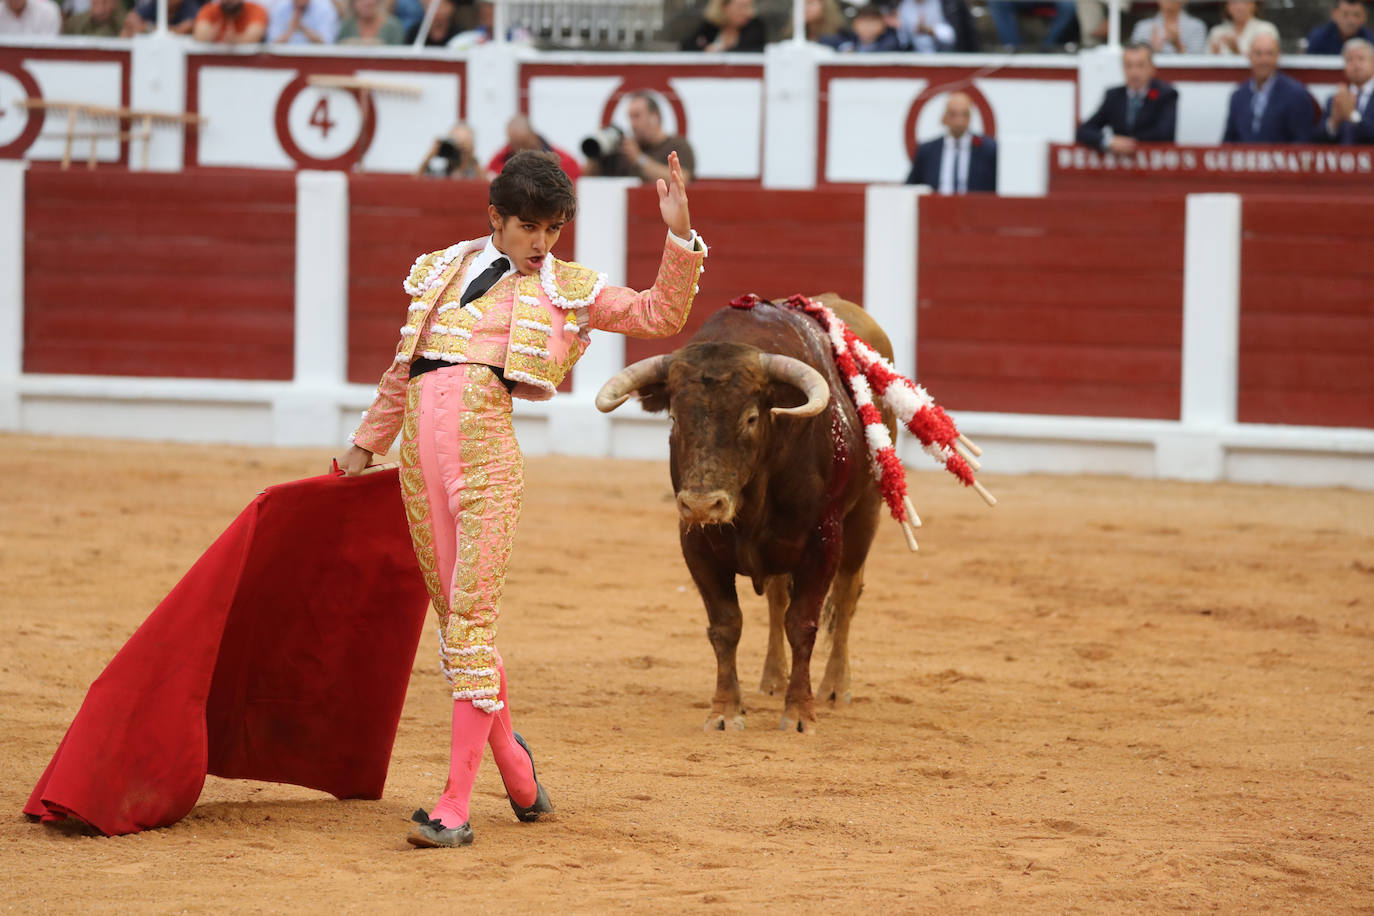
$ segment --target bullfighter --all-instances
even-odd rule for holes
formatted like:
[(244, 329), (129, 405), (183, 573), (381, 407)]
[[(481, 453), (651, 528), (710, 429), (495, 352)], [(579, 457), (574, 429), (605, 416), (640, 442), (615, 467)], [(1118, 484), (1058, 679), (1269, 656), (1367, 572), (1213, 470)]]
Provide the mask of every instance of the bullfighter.
[(655, 284), (645, 292), (610, 285), (605, 274), (552, 256), (560, 232), (576, 212), (575, 188), (555, 160), (534, 151), (512, 156), (491, 184), (487, 214), (491, 235), (419, 256), (403, 284), (411, 299), (394, 360), (338, 465), (347, 475), (359, 474), (401, 434), (401, 487), (415, 551), (439, 624), (441, 667), (453, 695), (450, 769), (446, 786), (430, 812), (416, 810), (407, 840), (416, 847), (454, 847), (473, 842), (468, 805), (485, 744), (489, 743), (513, 809), (521, 821), (533, 821), (554, 809), (537, 778), (529, 747), (512, 729), (505, 671), (496, 643), (500, 602), (523, 492), (523, 459), (512, 428), (512, 397), (548, 400), (588, 345), (591, 328), (650, 338), (676, 334), (686, 322), (707, 250), (690, 223), (684, 175), (675, 154), (670, 159), (670, 181), (657, 181), (661, 216), (669, 230)]

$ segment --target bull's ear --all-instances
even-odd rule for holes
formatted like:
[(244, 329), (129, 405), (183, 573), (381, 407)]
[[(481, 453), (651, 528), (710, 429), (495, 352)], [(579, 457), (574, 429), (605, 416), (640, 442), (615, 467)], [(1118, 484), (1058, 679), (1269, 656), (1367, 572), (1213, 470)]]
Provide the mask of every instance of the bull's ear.
[(644, 385), (637, 392), (643, 410), (650, 413), (659, 413), (667, 410), (670, 405), (670, 399), (666, 383), (662, 382), (657, 382)]

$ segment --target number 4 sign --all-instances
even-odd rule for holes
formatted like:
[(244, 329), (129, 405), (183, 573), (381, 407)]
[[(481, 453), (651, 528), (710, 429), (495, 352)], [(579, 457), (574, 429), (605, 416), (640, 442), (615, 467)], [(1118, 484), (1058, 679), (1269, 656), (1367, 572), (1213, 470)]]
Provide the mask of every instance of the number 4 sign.
[(370, 144), (375, 130), (375, 116), (370, 105), (363, 101), (361, 90), (309, 85), (303, 73), (286, 85), (279, 98), (276, 110), (277, 136), (284, 150), (300, 168), (329, 169), (346, 169), (358, 164)]

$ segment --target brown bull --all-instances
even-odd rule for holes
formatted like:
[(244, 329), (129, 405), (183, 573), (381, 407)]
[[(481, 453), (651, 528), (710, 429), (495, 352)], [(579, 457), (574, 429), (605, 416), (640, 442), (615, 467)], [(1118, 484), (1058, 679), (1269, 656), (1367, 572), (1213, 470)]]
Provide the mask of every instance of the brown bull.
[[(735, 660), (743, 621), (734, 578), (748, 575), (756, 593), (767, 595), (771, 627), (760, 690), (770, 694), (787, 685), (781, 728), (809, 732), (816, 726), (809, 665), (827, 592), (826, 620), (832, 633), (831, 653), (820, 688), (821, 697), (845, 704), (851, 699), (847, 639), (882, 501), (872, 476), (861, 422), (837, 372), (828, 338), (813, 318), (764, 302), (751, 309), (726, 308), (710, 317), (688, 344), (674, 353), (637, 362), (609, 380), (597, 395), (598, 408), (609, 412), (637, 392), (646, 410), (670, 412), (670, 475), (676, 492), (683, 555), (706, 607), (719, 672), (706, 729), (743, 728), (744, 720)], [(891, 359), (891, 345), (881, 328), (858, 306), (828, 294), (819, 298), (880, 354)], [(791, 650), (791, 673), (787, 677), (784, 635)], [(885, 412), (886, 423), (895, 437), (895, 421)]]

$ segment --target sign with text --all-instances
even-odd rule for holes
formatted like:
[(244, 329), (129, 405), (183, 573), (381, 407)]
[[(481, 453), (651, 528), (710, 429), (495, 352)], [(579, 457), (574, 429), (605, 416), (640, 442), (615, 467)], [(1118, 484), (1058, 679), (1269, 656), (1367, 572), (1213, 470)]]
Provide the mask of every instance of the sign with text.
[(1076, 145), (1052, 145), (1050, 155), (1050, 191), (1114, 189), (1208, 191), (1281, 189), (1342, 190), (1356, 188), (1374, 191), (1374, 147), (1285, 145), (1279, 146), (1236, 145), (1210, 146), (1178, 146), (1170, 144), (1140, 144), (1132, 154), (1106, 153)]

